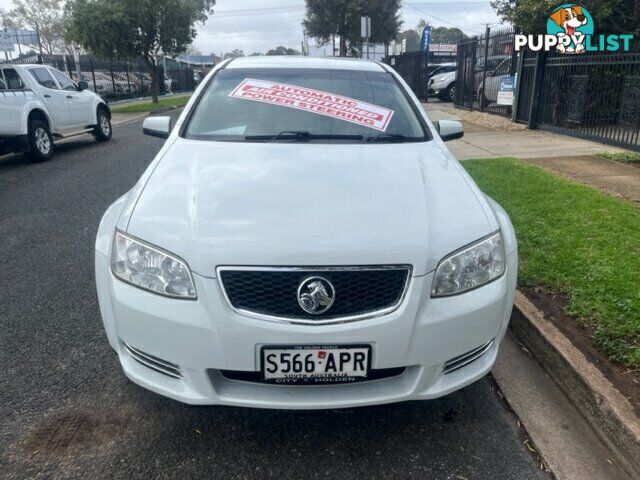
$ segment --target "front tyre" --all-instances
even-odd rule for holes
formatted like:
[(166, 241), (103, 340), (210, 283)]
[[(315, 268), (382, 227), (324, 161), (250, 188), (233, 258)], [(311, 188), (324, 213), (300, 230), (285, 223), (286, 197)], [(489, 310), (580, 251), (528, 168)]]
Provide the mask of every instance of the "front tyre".
[(109, 141), (112, 136), (112, 128), (110, 119), (109, 115), (107, 111), (104, 107), (99, 107), (97, 113), (97, 124), (94, 130), (94, 135), (97, 141), (100, 142)]
[(43, 162), (52, 159), (54, 146), (52, 137), (47, 124), (40, 120), (33, 120), (30, 124), (28, 134), (28, 138), (30, 149), (26, 154), (27, 158), (33, 162)]
[(449, 85), (446, 91), (445, 96), (446, 100), (451, 102), (455, 102), (456, 96), (456, 87), (455, 83), (451, 83), (453, 84)]

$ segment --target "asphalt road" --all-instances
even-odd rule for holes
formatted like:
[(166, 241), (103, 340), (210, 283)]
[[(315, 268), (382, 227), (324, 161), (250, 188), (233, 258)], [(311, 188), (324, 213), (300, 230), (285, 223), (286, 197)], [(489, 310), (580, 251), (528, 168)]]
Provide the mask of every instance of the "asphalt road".
[(98, 145), (87, 135), (59, 145), (52, 162), (32, 165), (18, 156), (0, 159), (0, 478), (330, 478), (529, 479), (551, 478), (539, 470), (539, 463), (523, 444), (524, 434), (518, 427), (517, 420), (500, 398), (490, 377), (443, 399), (370, 408), (329, 411), (273, 411), (219, 407), (191, 407), (161, 397), (136, 386), (125, 378), (104, 334), (97, 305), (93, 271), (93, 242), (99, 221), (107, 206), (130, 188), (162, 145), (162, 140), (141, 135), (141, 121), (115, 128), (112, 142)]

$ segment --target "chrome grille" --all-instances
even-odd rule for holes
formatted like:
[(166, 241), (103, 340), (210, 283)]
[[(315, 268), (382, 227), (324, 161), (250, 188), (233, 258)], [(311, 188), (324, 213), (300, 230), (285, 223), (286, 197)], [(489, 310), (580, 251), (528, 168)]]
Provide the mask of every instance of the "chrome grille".
[[(218, 277), (229, 304), (240, 313), (270, 320), (277, 319), (297, 323), (318, 324), (356, 320), (388, 313), (397, 308), (403, 299), (411, 277), (411, 267), (404, 265), (394, 266), (345, 267), (218, 267)], [(330, 281), (335, 290), (335, 301), (329, 310), (321, 314), (309, 314), (302, 309), (298, 302), (298, 287), (306, 278), (319, 276)]]
[(124, 347), (131, 357), (138, 362), (151, 369), (168, 376), (178, 379), (185, 379), (179, 366), (156, 357), (141, 351), (123, 342)]
[(442, 372), (446, 374), (451, 373), (467, 365), (481, 357), (485, 353), (490, 349), (493, 344), (493, 339), (489, 341), (489, 342), (463, 354), (455, 357), (447, 361)]

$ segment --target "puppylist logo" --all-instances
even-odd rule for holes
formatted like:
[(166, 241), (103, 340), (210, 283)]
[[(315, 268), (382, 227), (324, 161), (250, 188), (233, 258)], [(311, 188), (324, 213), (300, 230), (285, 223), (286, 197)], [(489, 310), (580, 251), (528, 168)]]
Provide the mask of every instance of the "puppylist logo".
[(525, 35), (519, 34), (515, 36), (515, 50), (520, 51), (524, 46), (533, 51), (543, 50), (548, 51), (554, 49), (561, 54), (579, 54), (589, 52), (609, 51), (607, 52), (629, 51), (633, 35), (625, 34), (594, 35), (594, 22), (593, 18), (587, 9), (579, 5), (573, 4), (563, 4), (553, 10), (547, 19), (547, 35)]

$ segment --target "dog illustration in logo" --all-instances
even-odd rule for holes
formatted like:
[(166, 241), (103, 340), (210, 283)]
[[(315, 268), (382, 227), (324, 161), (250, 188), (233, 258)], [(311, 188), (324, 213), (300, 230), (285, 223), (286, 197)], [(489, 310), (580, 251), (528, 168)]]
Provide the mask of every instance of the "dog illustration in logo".
[(557, 10), (550, 15), (550, 19), (564, 31), (557, 34), (559, 41), (556, 48), (561, 53), (585, 53), (585, 48), (582, 40), (574, 42), (564, 38), (567, 37), (574, 39), (581, 39), (585, 35), (576, 29), (582, 26), (586, 25), (588, 21), (587, 17), (583, 14), (582, 7), (574, 5), (568, 7), (564, 7)]

